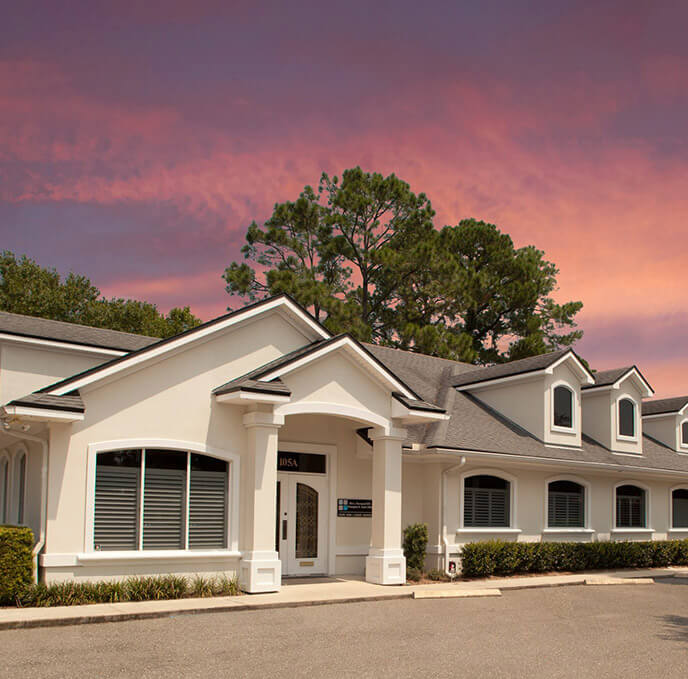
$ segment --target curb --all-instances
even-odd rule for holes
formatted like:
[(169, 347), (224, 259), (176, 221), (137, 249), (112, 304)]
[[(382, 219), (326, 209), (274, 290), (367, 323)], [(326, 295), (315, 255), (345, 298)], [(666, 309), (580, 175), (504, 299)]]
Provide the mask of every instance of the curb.
[(356, 596), (343, 598), (258, 604), (234, 604), (209, 608), (175, 609), (159, 611), (134, 612), (75, 616), (63, 618), (0, 621), (0, 631), (18, 629), (26, 629), (71, 626), (85, 624), (117, 622), (175, 617), (185, 615), (192, 615), (233, 612), (238, 611), (271, 610), (283, 608), (295, 608), (348, 603), (409, 599), (413, 598), (413, 592), (385, 595)]

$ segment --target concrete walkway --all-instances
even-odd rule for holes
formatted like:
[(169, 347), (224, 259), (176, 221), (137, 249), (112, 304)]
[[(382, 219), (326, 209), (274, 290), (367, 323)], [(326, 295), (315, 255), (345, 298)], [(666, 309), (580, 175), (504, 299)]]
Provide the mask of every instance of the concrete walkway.
[(468, 595), (479, 590), (498, 590), (503, 591), (533, 588), (596, 584), (635, 584), (640, 579), (663, 577), (688, 577), (688, 569), (668, 568), (664, 569), (630, 570), (572, 574), (568, 575), (520, 576), (421, 585), (385, 586), (371, 584), (356, 576), (312, 579), (285, 579), (280, 593), (267, 594), (141, 602), (130, 602), (47, 608), (0, 608), (0, 630), (7, 629), (56, 626), (165, 617), (177, 615), (319, 605), (325, 604), (410, 598), (416, 593), (446, 590), (454, 597), (464, 592)]

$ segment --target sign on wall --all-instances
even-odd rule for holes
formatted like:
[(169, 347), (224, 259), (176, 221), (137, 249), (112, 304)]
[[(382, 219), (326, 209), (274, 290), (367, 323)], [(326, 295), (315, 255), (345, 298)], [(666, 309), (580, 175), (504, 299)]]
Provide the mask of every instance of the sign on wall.
[(305, 453), (283, 452), (278, 452), (277, 470), (281, 472), (292, 472), (327, 474), (326, 461), (326, 455)]
[(346, 499), (338, 498), (337, 515), (340, 517), (361, 517), (368, 518), (372, 517), (372, 500), (366, 499)]

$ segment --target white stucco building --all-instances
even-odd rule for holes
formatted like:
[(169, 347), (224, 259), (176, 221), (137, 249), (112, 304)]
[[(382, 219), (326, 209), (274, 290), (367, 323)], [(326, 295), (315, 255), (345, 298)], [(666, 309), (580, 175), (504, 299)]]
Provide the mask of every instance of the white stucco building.
[(28, 524), (35, 532), (37, 565), (44, 580), (93, 579), (152, 573), (236, 574), (247, 592), (276, 591), (287, 576), (364, 574), (372, 582), (397, 585), (405, 581), (402, 527), (424, 521), (430, 529), (427, 566), (449, 569), (456, 565), (462, 543), (491, 538), (528, 541), (662, 539), (688, 536), (688, 397), (648, 401), (654, 392), (635, 366), (591, 374), (572, 351), (562, 351), (486, 368), (360, 343), (345, 335), (334, 337), (288, 297), (280, 296), (240, 309), (166, 341), (0, 312), (0, 523)]

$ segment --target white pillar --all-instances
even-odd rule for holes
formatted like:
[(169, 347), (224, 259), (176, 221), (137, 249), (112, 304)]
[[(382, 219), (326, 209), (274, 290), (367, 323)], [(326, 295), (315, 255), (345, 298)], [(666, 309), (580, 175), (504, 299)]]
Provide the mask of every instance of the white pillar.
[(401, 539), (402, 477), (402, 443), (406, 438), (406, 431), (402, 429), (394, 429), (388, 432), (375, 428), (370, 434), (373, 444), (372, 505), (371, 543), (366, 563), (366, 581), (386, 585), (405, 583), (406, 560), (403, 554)]
[(244, 414), (243, 422), (247, 430), (247, 450), (241, 465), (241, 492), (243, 496), (240, 537), (241, 560), (239, 578), (241, 590), (251, 593), (279, 591), (281, 584), (281, 564), (275, 545), (276, 490), (277, 468), (278, 431), (284, 420), (270, 412), (256, 411)]

